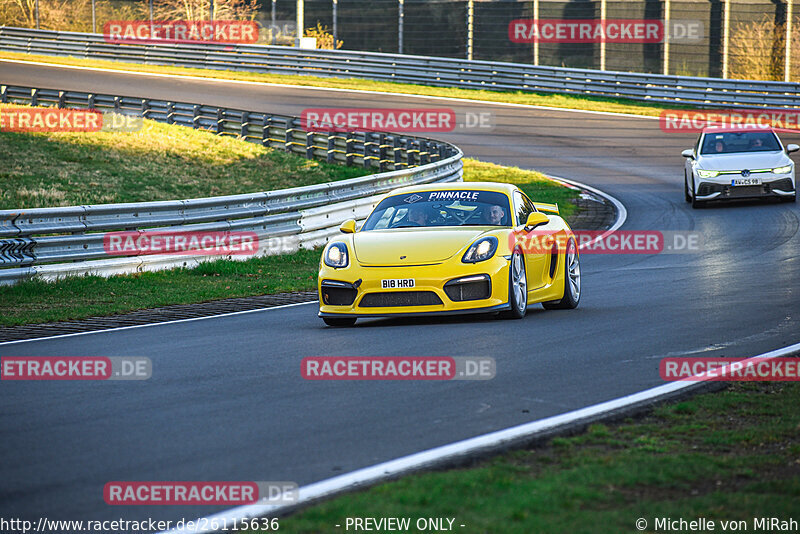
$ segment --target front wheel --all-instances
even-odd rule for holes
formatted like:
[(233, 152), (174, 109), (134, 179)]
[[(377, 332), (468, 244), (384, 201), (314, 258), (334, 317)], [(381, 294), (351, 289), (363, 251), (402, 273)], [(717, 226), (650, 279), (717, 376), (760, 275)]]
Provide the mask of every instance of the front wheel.
[(343, 317), (324, 317), (322, 318), (326, 325), (334, 327), (344, 327), (353, 326), (356, 322), (357, 318)]
[(692, 198), (689, 193), (688, 182), (686, 174), (684, 177), (684, 189), (685, 201), (688, 203), (692, 202)]
[(503, 317), (513, 319), (521, 319), (526, 315), (527, 307), (527, 279), (525, 267), (525, 258), (519, 248), (514, 250), (509, 267), (509, 302), (511, 309), (503, 313)]
[(698, 209), (703, 207), (705, 202), (697, 200), (696, 195), (695, 183), (694, 182), (694, 176), (692, 179), (692, 192), (691, 205), (693, 209)]
[(581, 296), (581, 279), (580, 262), (576, 244), (574, 240), (570, 238), (565, 257), (565, 267), (564, 296), (559, 300), (555, 301), (543, 302), (542, 305), (545, 309), (573, 309), (577, 307)]

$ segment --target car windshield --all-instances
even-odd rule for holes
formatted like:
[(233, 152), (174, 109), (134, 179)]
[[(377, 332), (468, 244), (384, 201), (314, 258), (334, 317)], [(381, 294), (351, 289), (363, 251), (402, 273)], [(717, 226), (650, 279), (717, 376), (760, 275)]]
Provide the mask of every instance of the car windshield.
[(511, 221), (508, 196), (497, 192), (458, 190), (444, 190), (442, 191), (428, 191), (391, 196), (383, 200), (371, 214), (363, 226), (362, 231), (398, 228), (421, 227), (463, 226), (477, 225), (482, 226), (511, 226)]
[(771, 151), (777, 151), (781, 150), (779, 142), (775, 134), (770, 131), (748, 131), (744, 132), (729, 132), (707, 133), (704, 138), (701, 154), (706, 155)]

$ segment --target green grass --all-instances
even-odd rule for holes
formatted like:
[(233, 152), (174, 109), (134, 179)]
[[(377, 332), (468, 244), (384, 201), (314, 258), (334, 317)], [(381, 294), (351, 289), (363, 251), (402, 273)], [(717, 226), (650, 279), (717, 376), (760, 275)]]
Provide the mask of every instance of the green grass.
[[(315, 162), (233, 138), (216, 136), (211, 133), (146, 121), (142, 134), (98, 133), (66, 134), (30, 134), (0, 133), (0, 161), (8, 162), (0, 173), (0, 197), (5, 208), (11, 208), (175, 199), (251, 192), (333, 180), (364, 174), (364, 170)], [(57, 282), (31, 281), (0, 287), (0, 326), (79, 319), (175, 304), (185, 304), (316, 288), (319, 252), (306, 250), (290, 255), (250, 259), (242, 262), (221, 260), (204, 264), (193, 270), (184, 269), (110, 277), (70, 277)], [(575, 205), (570, 202), (576, 193), (545, 178), (540, 173), (464, 159), (464, 180), (519, 183), (536, 201), (558, 202), (566, 216), (575, 212)]]
[[(0, 132), (0, 209), (9, 209), (182, 199), (264, 191), (339, 180), (367, 175), (370, 171), (360, 167), (348, 167), (311, 160), (229, 136), (219, 136), (207, 131), (146, 120), (141, 131), (132, 133), (97, 132), (93, 133), (22, 133)], [(559, 202), (566, 215), (573, 213), (574, 207), (568, 200), (575, 197), (574, 192), (549, 180), (541, 173), (464, 158), (464, 177), (465, 181), (493, 181), (519, 184), (532, 198), (545, 202)]]
[[(256, 82), (375, 91), (458, 98), (474, 100), (575, 109), (656, 116), (665, 108), (660, 105), (623, 99), (513, 91), (503, 91), (442, 88), (419, 85), (355, 79), (344, 79), (303, 76), (253, 73), (192, 68), (147, 65), (134, 63), (68, 57), (64, 58), (51, 56), (8, 52), (0, 52), (0, 58), (114, 69), (141, 72), (147, 72)], [(671, 105), (670, 109), (684, 107)]]
[(573, 189), (567, 188), (549, 179), (543, 174), (536, 171), (526, 170), (515, 167), (508, 167), (486, 162), (464, 158), (464, 181), (474, 182), (479, 181), (510, 183), (518, 185), (531, 199), (538, 202), (553, 203), (558, 204), (560, 214), (568, 219), (578, 211), (575, 202), (579, 193)]
[(455, 518), (456, 531), (487, 533), (588, 534), (637, 531), (635, 521), (644, 517), (653, 533), (655, 517), (716, 520), (716, 532), (722, 531), (720, 520), (746, 520), (752, 533), (754, 517), (770, 516), (797, 520), (800, 515), (800, 411), (791, 408), (800, 405), (800, 383), (738, 383), (721, 393), (700, 395), (684, 402), (659, 407), (646, 417), (612, 425), (593, 425), (579, 436), (554, 439), (544, 446), (508, 453), (478, 463), (473, 467), (412, 475), (399, 480), (340, 497), (279, 520), (281, 532), (302, 533), (343, 531), (346, 517), (410, 517), (413, 523), (419, 518), (438, 517)]
[[(636, 518), (646, 518), (652, 533), (656, 517), (706, 518), (718, 521), (742, 519), (753, 529), (753, 517), (774, 516), (784, 519), (800, 517), (800, 412), (792, 408), (800, 404), (800, 384), (767, 384), (734, 384), (729, 390), (658, 408), (646, 418), (617, 425), (593, 425), (580, 436), (553, 439), (547, 446), (504, 454), (470, 468), (420, 474), (338, 498), (280, 520), (282, 532), (330, 532), (347, 517), (452, 517), (469, 532), (506, 533), (558, 533), (635, 532)], [(94, 277), (75, 278), (52, 284), (37, 281), (0, 289), (0, 324), (49, 321), (119, 312), (146, 307), (314, 287), (319, 252), (305, 250), (293, 255), (251, 259), (245, 262), (211, 262), (193, 270), (178, 270), (102, 279)], [(380, 82), (215, 71), (20, 54), (2, 52), (0, 57), (129, 70), (262, 82), (382, 91), (656, 116), (663, 107), (617, 99), (453, 89)], [(494, 169), (491, 164), (465, 161), (465, 179), (518, 182), (536, 201), (557, 202), (567, 215), (573, 193), (555, 186), (532, 173), (515, 169)], [(70, 192), (19, 194), (27, 202), (57, 205), (76, 203), (66, 199)], [(181, 198), (184, 194), (163, 191), (167, 198)], [(210, 192), (195, 196), (225, 194), (209, 188)]]
[(318, 162), (229, 136), (219, 136), (207, 131), (146, 120), (141, 131), (133, 133), (98, 132), (94, 133), (20, 133), (0, 132), (0, 209), (9, 209), (181, 199), (265, 191), (344, 179), (370, 174), (366, 169)]
[(184, 268), (110, 277), (86, 276), (66, 278), (56, 283), (34, 280), (11, 286), (0, 287), (0, 326), (58, 321), (119, 313), (174, 304), (187, 304), (222, 299), (311, 289), (315, 288), (320, 256), (319, 250), (302, 250), (293, 254), (260, 257), (242, 261), (217, 260), (203, 263), (193, 269)]

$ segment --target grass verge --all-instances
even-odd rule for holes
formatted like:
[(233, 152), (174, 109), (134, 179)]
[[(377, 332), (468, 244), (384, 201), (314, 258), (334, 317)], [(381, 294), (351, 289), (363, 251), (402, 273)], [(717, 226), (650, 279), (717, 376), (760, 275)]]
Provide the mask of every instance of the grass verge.
[(478, 463), (473, 467), (412, 475), (356, 493), (345, 495), (280, 520), (280, 532), (304, 533), (344, 531), (346, 517), (410, 517), (412, 526), (418, 518), (453, 518), (455, 532), (512, 534), (547, 533), (595, 534), (599, 532), (637, 532), (636, 519), (646, 519), (646, 532), (666, 531), (655, 527), (656, 518), (695, 520), (701, 518), (715, 521), (714, 532), (724, 531), (721, 521), (745, 521), (750, 532), (767, 530), (754, 528), (754, 518), (800, 519), (800, 412), (790, 408), (800, 403), (800, 383), (737, 383), (721, 393), (699, 395), (685, 401), (662, 406), (643, 418), (613, 425), (595, 424), (579, 436), (553, 439), (544, 446), (504, 454)]
[(89, 133), (0, 133), (0, 209), (10, 209), (182, 199), (264, 191), (340, 180), (370, 174), (368, 170), (315, 161), (229, 136), (219, 136), (207, 131), (146, 120), (141, 131), (130, 133), (101, 132)]
[[(10, 162), (0, 174), (0, 183), (20, 184), (8, 188), (0, 186), (0, 194), (6, 207), (25, 207), (183, 198), (240, 193), (340, 179), (363, 174), (363, 169), (343, 167), (310, 161), (232, 138), (221, 138), (210, 133), (147, 121), (147, 134), (22, 134), (0, 133), (0, 160), (6, 156)], [(71, 320), (176, 304), (188, 304), (229, 298), (315, 289), (319, 258), (319, 251), (301, 251), (295, 254), (236, 261), (211, 261), (195, 269), (182, 269), (110, 277), (71, 277), (55, 283), (36, 281), (0, 287), (0, 326)], [(574, 213), (576, 192), (550, 181), (539, 173), (466, 159), (464, 163), (464, 178), (468, 181), (495, 181), (517, 183), (534, 199), (544, 202), (558, 202), (565, 216)]]
[[(483, 101), (544, 106), (560, 108), (635, 114), (653, 116), (658, 116), (664, 106), (624, 99), (537, 93), (517, 91), (499, 91), (433, 87), (429, 86), (356, 79), (325, 78), (321, 77), (254, 73), (178, 67), (149, 65), (114, 61), (51, 56), (10, 52), (0, 52), (0, 58), (99, 68), (189, 76), (217, 79), (235, 80), (282, 84), (372, 91), (446, 97)], [(670, 106), (670, 108), (680, 108), (684, 106)]]
[(312, 289), (316, 286), (320, 252), (313, 250), (302, 250), (294, 254), (259, 257), (243, 261), (218, 260), (204, 263), (193, 269), (183, 268), (109, 277), (87, 276), (67, 278), (56, 283), (34, 280), (11, 286), (0, 287), (0, 326), (59, 321), (114, 314), (175, 304), (185, 304), (230, 298)]

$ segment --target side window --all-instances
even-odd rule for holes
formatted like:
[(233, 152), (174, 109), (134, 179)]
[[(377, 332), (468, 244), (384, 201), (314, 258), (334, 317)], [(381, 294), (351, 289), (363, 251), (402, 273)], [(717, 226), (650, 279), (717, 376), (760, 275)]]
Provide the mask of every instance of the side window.
[(515, 191), (513, 197), (514, 209), (516, 217), (516, 225), (519, 226), (525, 224), (530, 213), (534, 211), (532, 203), (528, 200), (527, 204), (525, 201), (527, 200), (519, 191)]
[(533, 202), (526, 196), (528, 195), (523, 194), (523, 200), (527, 211), (526, 218), (523, 222), (527, 221), (527, 217), (532, 213), (537, 211)]

